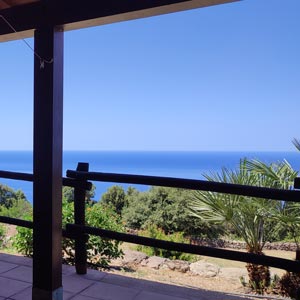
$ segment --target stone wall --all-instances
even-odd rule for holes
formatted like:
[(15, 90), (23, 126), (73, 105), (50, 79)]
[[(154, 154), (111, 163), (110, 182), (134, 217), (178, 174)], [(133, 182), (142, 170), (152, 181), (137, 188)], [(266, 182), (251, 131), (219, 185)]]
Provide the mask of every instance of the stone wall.
[[(231, 240), (215, 239), (214, 240), (205, 238), (200, 238), (194, 237), (190, 239), (191, 244), (196, 245), (214, 247), (221, 248), (242, 249), (246, 249), (246, 243), (244, 242)], [(269, 250), (276, 250), (291, 251), (295, 252), (297, 248), (295, 243), (289, 242), (279, 242), (273, 243), (267, 242), (265, 245), (264, 249)]]
[(145, 254), (137, 251), (129, 250), (124, 250), (124, 257), (116, 259), (112, 262), (114, 266), (120, 266), (128, 268), (132, 270), (136, 270), (139, 268), (145, 268), (145, 267), (158, 270), (158, 269), (174, 271), (180, 272), (192, 276), (198, 276), (208, 278), (217, 277), (237, 281), (242, 277), (248, 280), (246, 267), (241, 268), (229, 267), (223, 268), (215, 264), (209, 263), (202, 259), (198, 261), (190, 263), (190, 262), (178, 260), (171, 260), (166, 258), (154, 256), (149, 257)]

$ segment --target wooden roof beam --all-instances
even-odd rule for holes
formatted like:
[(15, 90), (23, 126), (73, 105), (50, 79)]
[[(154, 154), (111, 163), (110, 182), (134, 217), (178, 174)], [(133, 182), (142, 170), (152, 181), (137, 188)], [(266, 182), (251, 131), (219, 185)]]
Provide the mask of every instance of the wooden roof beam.
[(0, 14), (16, 29), (17, 33), (13, 33), (11, 28), (0, 18), (0, 42), (27, 37), (32, 37), (34, 29), (38, 28), (44, 25), (57, 25), (61, 26), (66, 30), (70, 30), (130, 20), (186, 10), (231, 2), (240, 1), (241, 0), (100, 0), (90, 0), (86, 2), (79, 0), (61, 0), (59, 1), (40, 1), (25, 5), (12, 7), (4, 10), (0, 10)]

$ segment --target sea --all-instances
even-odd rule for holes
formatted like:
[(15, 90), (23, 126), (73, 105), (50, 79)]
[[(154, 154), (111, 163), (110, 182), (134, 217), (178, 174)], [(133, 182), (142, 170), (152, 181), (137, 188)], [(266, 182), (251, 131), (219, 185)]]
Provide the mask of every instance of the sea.
[[(133, 174), (171, 177), (195, 179), (204, 179), (203, 174), (207, 174), (211, 172), (219, 172), (223, 167), (234, 169), (238, 167), (240, 159), (245, 158), (254, 159), (258, 159), (266, 163), (281, 161), (285, 159), (291, 164), (294, 169), (298, 171), (300, 168), (300, 152), (238, 152), (240, 151), (228, 152), (194, 151), (65, 151), (63, 154), (63, 176), (66, 176), (66, 170), (75, 170), (78, 162), (85, 162), (89, 163), (90, 171), (112, 173)], [(33, 173), (33, 153), (30, 151), (0, 151), (0, 170), (28, 173)], [(27, 199), (32, 203), (33, 191), (33, 187), (31, 182), (4, 179), (0, 177), (0, 184), (7, 185), (16, 190), (22, 190), (25, 194)], [(109, 183), (93, 182), (96, 188), (95, 200), (99, 201), (103, 193), (111, 186), (116, 183)], [(150, 188), (149, 186), (120, 184), (126, 190), (129, 186), (133, 186), (139, 190), (144, 191)]]

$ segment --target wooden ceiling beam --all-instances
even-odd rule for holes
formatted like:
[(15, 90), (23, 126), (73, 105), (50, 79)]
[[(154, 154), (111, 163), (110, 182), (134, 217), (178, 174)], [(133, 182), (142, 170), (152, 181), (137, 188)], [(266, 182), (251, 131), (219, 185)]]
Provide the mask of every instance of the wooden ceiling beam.
[(0, 10), (5, 9), (10, 7), (10, 5), (4, 0), (0, 0)]
[(30, 3), (40, 1), (38, 0), (0, 0), (0, 10), (9, 8), (14, 6), (28, 4)]
[(71, 30), (129, 20), (147, 17), (202, 7), (232, 2), (241, 0), (100, 0), (91, 0), (84, 2), (80, 0), (62, 0), (58, 1), (40, 1), (20, 6), (15, 6), (4, 10), (0, 10), (0, 14), (15, 28), (18, 33), (13, 33), (10, 27), (0, 19), (0, 41), (4, 41), (33, 36), (33, 30), (46, 24), (62, 26), (66, 30)]

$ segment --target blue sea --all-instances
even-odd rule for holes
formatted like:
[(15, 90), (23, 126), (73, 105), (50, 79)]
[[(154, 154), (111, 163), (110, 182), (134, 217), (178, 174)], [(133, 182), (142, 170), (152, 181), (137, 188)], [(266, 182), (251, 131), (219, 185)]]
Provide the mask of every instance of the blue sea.
[[(259, 159), (267, 163), (269, 163), (286, 159), (296, 171), (300, 169), (300, 152), (200, 152), (171, 152), (165, 151), (161, 152), (133, 151), (65, 151), (63, 157), (63, 177), (68, 169), (75, 170), (78, 162), (88, 162), (90, 166), (90, 171), (132, 174), (151, 175), (196, 179), (203, 179), (203, 174), (211, 172), (220, 171), (223, 166), (232, 169), (237, 167), (241, 158), (245, 157), (250, 158)], [(32, 152), (28, 151), (0, 151), (0, 170), (30, 173), (33, 171), (33, 165)], [(32, 203), (32, 183), (21, 181), (9, 180), (0, 178), (0, 183), (5, 184), (15, 189), (21, 189), (25, 194), (28, 200)], [(96, 189), (96, 193), (95, 200), (100, 200), (102, 195), (113, 183), (104, 183), (94, 182)], [(135, 187), (142, 191), (147, 190), (148, 186), (135, 185)], [(123, 188), (127, 189), (128, 185), (123, 184)]]

